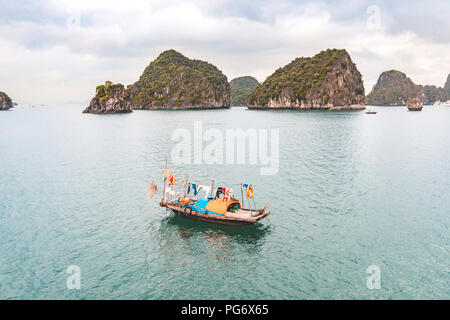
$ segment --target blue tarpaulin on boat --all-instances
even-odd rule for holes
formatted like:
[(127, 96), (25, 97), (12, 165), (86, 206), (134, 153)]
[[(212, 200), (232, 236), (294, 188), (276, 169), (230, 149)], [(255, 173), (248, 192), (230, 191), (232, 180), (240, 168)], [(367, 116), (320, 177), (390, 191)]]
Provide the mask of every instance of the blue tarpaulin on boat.
[(191, 206), (192, 210), (195, 211), (203, 213), (206, 213), (206, 210), (201, 210), (206, 208), (206, 205), (213, 199), (207, 199), (201, 198), (203, 199), (199, 199), (196, 203), (195, 206)]

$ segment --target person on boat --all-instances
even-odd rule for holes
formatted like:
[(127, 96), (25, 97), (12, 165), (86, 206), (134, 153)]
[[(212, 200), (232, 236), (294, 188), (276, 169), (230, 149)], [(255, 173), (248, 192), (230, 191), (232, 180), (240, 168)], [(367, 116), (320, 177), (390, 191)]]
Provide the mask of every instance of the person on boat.
[(216, 199), (220, 198), (220, 195), (223, 194), (223, 189), (222, 187), (218, 187), (216, 193), (216, 197), (215, 197)]

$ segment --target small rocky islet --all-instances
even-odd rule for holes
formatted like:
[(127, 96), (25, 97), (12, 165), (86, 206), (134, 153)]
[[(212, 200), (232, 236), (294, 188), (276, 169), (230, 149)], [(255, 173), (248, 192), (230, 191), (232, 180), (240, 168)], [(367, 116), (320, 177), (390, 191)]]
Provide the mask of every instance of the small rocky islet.
[(5, 93), (0, 91), (0, 109), (1, 111), (8, 110), (14, 107), (13, 103), (10, 97)]
[(347, 51), (343, 49), (330, 49), (323, 51), (311, 58), (298, 58), (282, 68), (278, 69), (253, 91), (247, 100), (247, 104), (250, 109), (313, 109), (324, 110), (364, 109), (365, 99), (365, 93), (361, 74), (356, 67)]
[(445, 103), (450, 100), (450, 74), (443, 88), (429, 85), (417, 85), (404, 73), (397, 70), (390, 70), (382, 73), (372, 91), (367, 96), (366, 100), (368, 105), (393, 106), (405, 106), (411, 99), (415, 98), (419, 99), (422, 103), (428, 105)]
[(131, 105), (128, 92), (122, 84), (114, 84), (110, 81), (106, 81), (104, 85), (100, 85), (96, 87), (96, 93), (95, 97), (91, 100), (90, 104), (82, 113), (106, 114), (123, 113), (128, 113), (132, 112)]

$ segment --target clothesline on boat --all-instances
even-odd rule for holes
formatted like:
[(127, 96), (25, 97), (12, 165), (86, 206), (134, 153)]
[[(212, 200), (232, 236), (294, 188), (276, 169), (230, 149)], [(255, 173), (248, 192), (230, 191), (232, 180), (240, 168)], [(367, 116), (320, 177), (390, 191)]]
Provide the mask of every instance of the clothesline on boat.
[(205, 191), (205, 197), (216, 195), (219, 192), (225, 195), (233, 195), (234, 191), (233, 187), (235, 186), (240, 187), (242, 193), (242, 189), (247, 190), (246, 194), (249, 199), (253, 199), (253, 202), (256, 202), (253, 198), (254, 191), (252, 185), (244, 184), (233, 184), (235, 185), (223, 184), (228, 187), (219, 187), (220, 184), (217, 184), (217, 186), (213, 186), (215, 181), (212, 180), (212, 185), (203, 185), (198, 183), (188, 182), (187, 177), (185, 182), (183, 178), (178, 184), (174, 181), (169, 184), (168, 188), (162, 192), (177, 196), (181, 195), (181, 191), (183, 191), (178, 188), (181, 187), (184, 189), (184, 195), (189, 194), (192, 186), (193, 193), (195, 197), (200, 191)]
[[(183, 174), (183, 175), (185, 182), (187, 179), (188, 178), (197, 182), (213, 182), (216, 184), (221, 185), (219, 184), (226, 185), (232, 187), (239, 187), (243, 185), (243, 183), (233, 184), (229, 184), (222, 181), (219, 181), (213, 178), (208, 177), (206, 178), (199, 178), (189, 174)], [(257, 185), (252, 184), (251, 186), (255, 187)]]

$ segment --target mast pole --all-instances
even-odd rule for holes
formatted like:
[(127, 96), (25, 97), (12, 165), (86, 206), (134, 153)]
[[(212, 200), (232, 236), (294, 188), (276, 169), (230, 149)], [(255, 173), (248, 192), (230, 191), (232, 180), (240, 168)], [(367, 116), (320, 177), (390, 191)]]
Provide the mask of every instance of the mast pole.
[(165, 188), (166, 184), (167, 168), (167, 156), (165, 159), (165, 168), (164, 172), (163, 189), (162, 200), (161, 200), (164, 204)]

